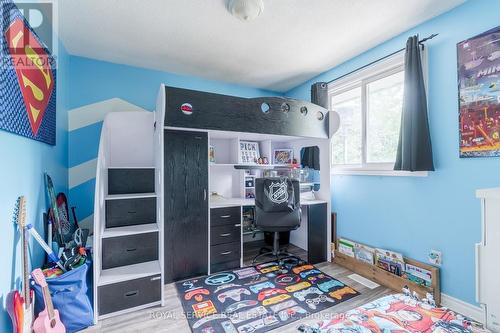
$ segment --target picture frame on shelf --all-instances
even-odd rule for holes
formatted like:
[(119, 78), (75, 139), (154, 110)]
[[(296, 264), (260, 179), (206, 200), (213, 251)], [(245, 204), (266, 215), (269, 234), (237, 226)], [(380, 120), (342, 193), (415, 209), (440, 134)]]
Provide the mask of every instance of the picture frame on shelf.
[(216, 163), (215, 154), (215, 146), (211, 145), (209, 147), (209, 162), (212, 163)]
[(258, 164), (258, 161), (260, 157), (259, 143), (254, 141), (240, 141), (239, 145), (240, 161), (241, 164)]
[(289, 165), (293, 163), (293, 149), (274, 149), (273, 152), (273, 164), (276, 165)]

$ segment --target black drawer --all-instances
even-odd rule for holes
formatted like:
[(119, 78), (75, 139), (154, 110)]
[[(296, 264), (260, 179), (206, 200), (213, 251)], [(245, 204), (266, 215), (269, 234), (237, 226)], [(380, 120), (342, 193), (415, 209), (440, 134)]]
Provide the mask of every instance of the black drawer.
[(158, 260), (158, 232), (153, 232), (134, 235), (108, 238), (102, 238), (102, 269), (107, 269), (115, 267), (130, 265), (149, 261)]
[(235, 207), (212, 208), (210, 211), (211, 221), (210, 219), (211, 226), (214, 226), (230, 224), (241, 224), (241, 209), (240, 205)]
[(108, 169), (108, 194), (121, 194), (144, 193), (150, 193), (155, 192), (155, 169), (151, 168), (134, 168), (132, 169)]
[(221, 226), (211, 227), (210, 233), (211, 245), (215, 245), (234, 242), (241, 242), (241, 226), (238, 224), (231, 224), (229, 225), (225, 225)]
[(157, 223), (156, 208), (156, 197), (151, 197), (149, 198), (119, 199), (106, 200), (106, 228), (144, 224)]
[(233, 260), (235, 261), (231, 261), (217, 264), (212, 264), (211, 267), (211, 274), (218, 272), (240, 268), (240, 260)]
[(211, 246), (210, 250), (211, 252), (211, 264), (217, 264), (230, 261), (239, 260), (241, 255), (241, 242), (233, 242), (235, 243), (230, 243)]
[(98, 287), (99, 315), (102, 315), (154, 302), (161, 300), (161, 281), (160, 274), (148, 277), (142, 278)]

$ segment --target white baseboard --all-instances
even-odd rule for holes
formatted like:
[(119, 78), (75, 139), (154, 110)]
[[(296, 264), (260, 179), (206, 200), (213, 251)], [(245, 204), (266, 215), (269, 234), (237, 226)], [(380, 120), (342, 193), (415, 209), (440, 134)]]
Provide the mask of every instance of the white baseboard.
[(463, 301), (443, 293), (441, 295), (441, 305), (454, 311), (477, 321), (484, 324), (485, 314), (483, 308)]

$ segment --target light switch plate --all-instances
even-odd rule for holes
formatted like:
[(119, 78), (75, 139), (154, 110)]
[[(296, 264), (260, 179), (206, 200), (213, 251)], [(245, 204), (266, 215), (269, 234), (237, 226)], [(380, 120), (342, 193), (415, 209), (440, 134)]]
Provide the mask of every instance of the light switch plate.
[(438, 266), (441, 266), (442, 264), (442, 255), (441, 251), (433, 250), (432, 250), (429, 252), (428, 259), (431, 264)]

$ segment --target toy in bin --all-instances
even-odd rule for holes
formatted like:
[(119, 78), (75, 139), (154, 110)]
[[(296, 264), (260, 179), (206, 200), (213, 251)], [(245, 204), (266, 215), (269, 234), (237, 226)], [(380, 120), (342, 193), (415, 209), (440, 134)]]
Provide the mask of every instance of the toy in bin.
[(41, 269), (37, 268), (31, 274), (31, 275), (35, 281), (42, 289), (43, 298), (45, 306), (45, 309), (40, 312), (35, 320), (33, 324), (33, 329), (34, 333), (65, 333), (66, 331), (64, 324), (61, 321), (58, 310), (54, 308), (51, 297), (45, 277)]
[[(46, 279), (50, 293), (52, 296), (53, 307), (59, 311), (60, 318), (65, 327), (67, 332), (75, 332), (83, 329), (93, 324), (93, 311), (88, 286), (91, 282), (89, 272), (91, 269), (91, 259), (89, 254), (85, 263), (73, 269), (56, 276)], [(35, 295), (35, 314), (44, 310), (43, 292), (41, 287), (36, 283), (32, 283), (31, 285)], [(55, 271), (48, 270), (44, 270), (44, 275), (50, 272), (57, 272), (57, 268)]]

